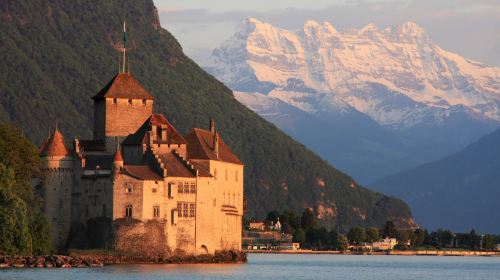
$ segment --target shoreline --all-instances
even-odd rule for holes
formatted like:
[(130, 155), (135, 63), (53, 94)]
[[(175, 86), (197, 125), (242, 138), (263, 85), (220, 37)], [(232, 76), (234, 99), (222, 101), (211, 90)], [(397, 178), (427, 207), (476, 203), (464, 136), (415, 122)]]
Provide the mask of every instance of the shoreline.
[(249, 254), (300, 254), (323, 255), (376, 255), (385, 256), (383, 255), (394, 256), (459, 256), (496, 257), (500, 257), (500, 252), (473, 251), (459, 250), (418, 250), (402, 251), (394, 250), (386, 252), (357, 252), (335, 251), (326, 251), (304, 250), (285, 250), (277, 251), (255, 250), (242, 250)]
[(82, 251), (78, 253), (71, 253), (67, 255), (28, 256), (0, 256), (0, 269), (19, 268), (96, 268), (110, 265), (127, 264), (238, 264), (247, 262), (247, 253), (242, 251), (230, 251), (218, 252), (214, 254), (198, 255), (194, 255), (159, 257), (124, 255), (113, 252), (105, 252), (99, 253)]

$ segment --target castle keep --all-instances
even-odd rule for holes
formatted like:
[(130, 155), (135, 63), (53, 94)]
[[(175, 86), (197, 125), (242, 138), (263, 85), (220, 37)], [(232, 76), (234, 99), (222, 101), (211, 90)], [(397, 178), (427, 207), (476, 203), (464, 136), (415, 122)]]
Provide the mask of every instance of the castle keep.
[(54, 244), (59, 248), (74, 244), (81, 247), (103, 247), (139, 253), (165, 254), (178, 252), (190, 254), (213, 253), (218, 250), (241, 249), (241, 239), (243, 204), (243, 165), (217, 132), (215, 122), (211, 118), (209, 130), (194, 128), (186, 135), (179, 133), (163, 115), (153, 113), (154, 98), (130, 73), (120, 72), (92, 98), (94, 102), (94, 117), (93, 140), (74, 139), (72, 145), (68, 146), (62, 134), (57, 128), (42, 145), (40, 151), (47, 174), (41, 185), (44, 197), (45, 211), (53, 225)]

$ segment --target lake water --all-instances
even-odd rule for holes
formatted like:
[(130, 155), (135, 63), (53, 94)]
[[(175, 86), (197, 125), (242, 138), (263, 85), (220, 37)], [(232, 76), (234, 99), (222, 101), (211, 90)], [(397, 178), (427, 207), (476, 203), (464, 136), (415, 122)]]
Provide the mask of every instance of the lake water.
[(485, 279), (500, 279), (500, 257), (475, 257), (389, 256), (337, 255), (302, 255), (250, 254), (248, 264), (227, 265), (117, 265), (91, 269), (87, 268), (83, 269), (16, 269), (0, 270), (0, 279), (42, 279), (46, 280), (69, 279), (73, 280), (86, 279), (111, 279), (124, 280), (147, 279), (284, 279), (290, 280), (299, 279), (312, 279), (316, 280), (327, 279), (382, 279), (386, 280), (397, 279), (472, 279), (476, 280)]

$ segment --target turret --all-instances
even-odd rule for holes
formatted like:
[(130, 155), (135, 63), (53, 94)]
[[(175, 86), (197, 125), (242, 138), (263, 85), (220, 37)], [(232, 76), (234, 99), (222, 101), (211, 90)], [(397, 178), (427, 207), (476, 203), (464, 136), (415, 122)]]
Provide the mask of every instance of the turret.
[(52, 234), (55, 247), (63, 247), (66, 243), (69, 233), (71, 218), (71, 196), (73, 184), (73, 158), (65, 143), (62, 133), (57, 128), (44, 143), (40, 149), (40, 156), (43, 162), (42, 166), (44, 173), (44, 178), (42, 182), (42, 187), (44, 202), (44, 211), (52, 224)]
[(213, 115), (210, 119), (210, 131), (211, 133), (215, 133), (215, 121)]
[(124, 166), (124, 162), (121, 151), (121, 148), (118, 148), (115, 154), (113, 166), (114, 167), (114, 171), (115, 175), (121, 170), (122, 170), (123, 166)]

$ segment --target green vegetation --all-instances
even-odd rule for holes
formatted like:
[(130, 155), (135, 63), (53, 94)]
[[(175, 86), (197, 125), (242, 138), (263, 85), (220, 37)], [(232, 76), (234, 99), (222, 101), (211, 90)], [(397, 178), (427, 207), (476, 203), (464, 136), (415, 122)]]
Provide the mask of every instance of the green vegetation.
[(304, 207), (311, 207), (317, 215), (320, 208), (331, 210), (321, 217), (320, 223), (331, 228), (334, 224), (345, 230), (356, 225), (381, 227), (388, 218), (405, 225), (412, 222), (410, 210), (403, 201), (370, 191), (359, 185), (349, 176), (340, 172), (238, 102), (227, 87), (208, 74), (183, 54), (181, 46), (171, 34), (159, 26), (158, 15), (151, 0), (133, 1), (106, 0), (89, 3), (83, 0), (68, 1), (56, 0), (15, 1), (7, 0), (0, 4), (0, 101), (0, 120), (8, 120), (23, 128), (29, 138), (38, 144), (45, 138), (49, 129), (57, 123), (69, 141), (74, 135), (91, 138), (93, 106), (90, 98), (102, 88), (118, 70), (119, 50), (121, 46), (123, 21), (127, 20), (130, 69), (133, 74), (156, 98), (156, 111), (162, 113), (183, 133), (187, 133), (192, 126), (207, 127), (210, 115), (215, 117), (217, 127), (224, 139), (245, 164), (245, 195), (248, 201), (248, 215), (262, 218), (272, 209), (284, 210), (289, 208), (299, 211)]
[(500, 244), (500, 235), (494, 235), (490, 234), (478, 235), (474, 229), (467, 233), (454, 233), (448, 230), (439, 229), (430, 233), (425, 229), (420, 228), (414, 229), (398, 229), (392, 221), (387, 221), (384, 226), (380, 228), (370, 227), (353, 227), (348, 230), (345, 235), (335, 229), (330, 231), (324, 227), (318, 225), (315, 217), (311, 215), (310, 209), (304, 209), (301, 219), (302, 223), (298, 223), (298, 218), (294, 211), (289, 210), (284, 211), (282, 215), (277, 211), (272, 211), (267, 215), (266, 224), (276, 223), (279, 217), (282, 233), (293, 235), (293, 242), (297, 242), (301, 243), (301, 248), (308, 248), (316, 250), (346, 250), (350, 245), (356, 250), (366, 250), (366, 247), (362, 248), (360, 246), (380, 241), (385, 238), (396, 238), (397, 243), (394, 249), (401, 250), (434, 249), (447, 249), (476, 250), (491, 251), (495, 249), (496, 244)]
[(20, 131), (10, 125), (0, 123), (0, 254), (14, 255), (19, 254), (28, 255), (35, 254), (39, 255), (51, 252), (52, 248), (49, 223), (41, 211), (40, 206), (40, 202), (34, 192), (31, 181), (35, 176), (40, 176), (38, 151), (35, 146), (21, 135)]

